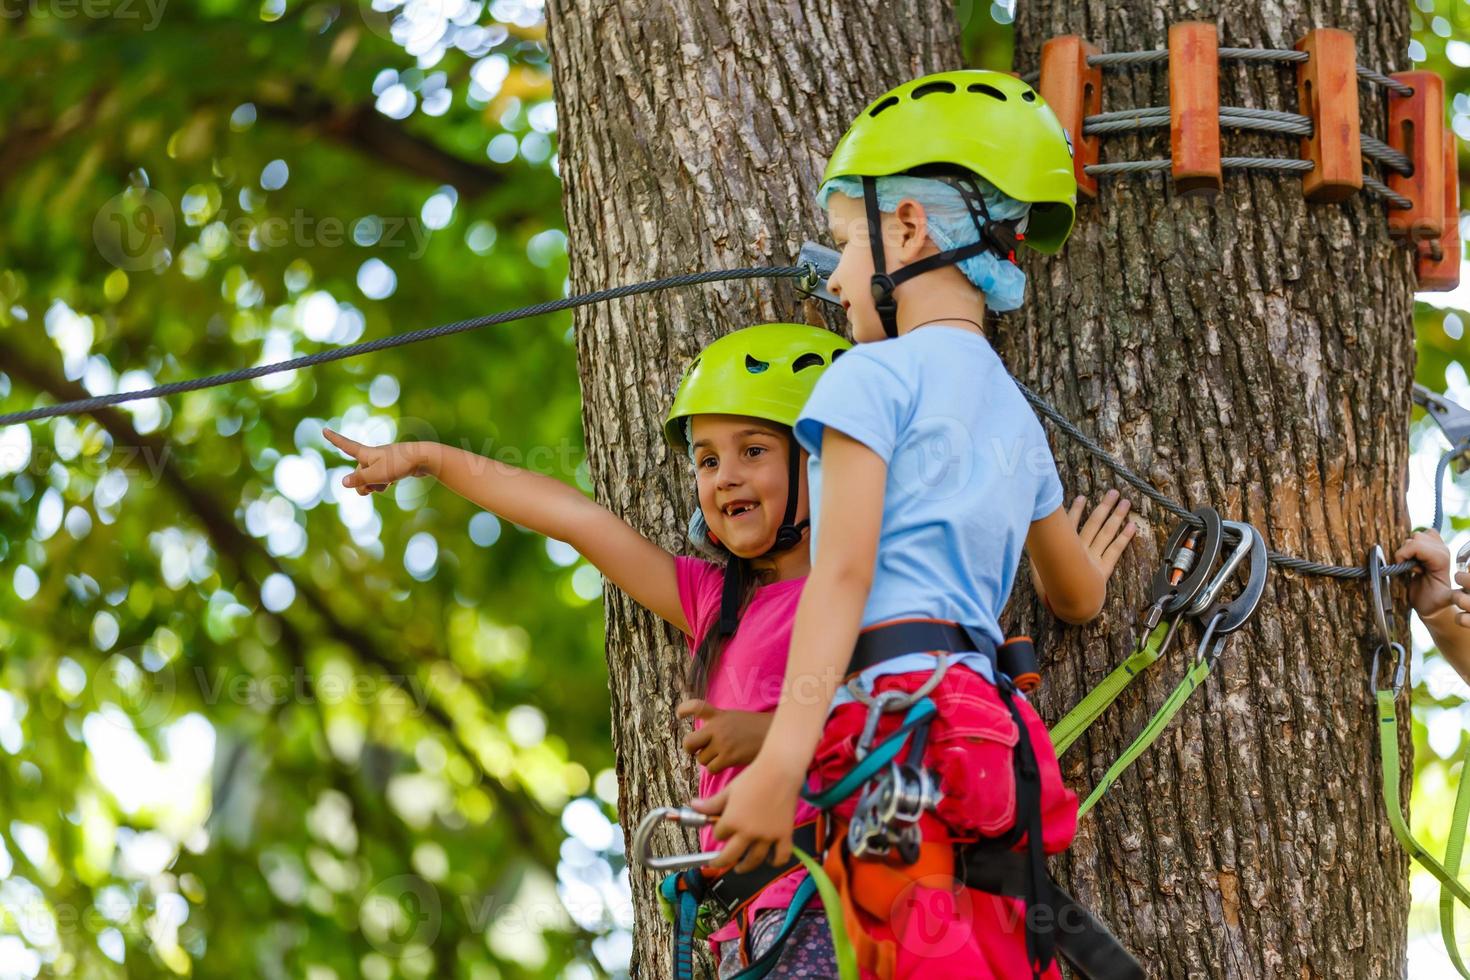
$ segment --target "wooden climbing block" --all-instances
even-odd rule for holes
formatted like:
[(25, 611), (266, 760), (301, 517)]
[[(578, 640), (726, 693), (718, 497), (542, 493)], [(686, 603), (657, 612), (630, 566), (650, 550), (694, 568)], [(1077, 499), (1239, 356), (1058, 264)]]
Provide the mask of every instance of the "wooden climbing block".
[(1416, 268), (1419, 289), (1423, 291), (1447, 291), (1455, 289), (1459, 285), (1462, 260), (1462, 246), (1459, 229), (1460, 192), (1457, 139), (1451, 130), (1445, 129), (1442, 135), (1444, 150), (1443, 212), (1444, 226), (1439, 239), (1419, 244)]
[(1388, 94), (1388, 144), (1406, 154), (1412, 163), (1413, 171), (1409, 176), (1393, 172), (1387, 181), (1389, 188), (1409, 200), (1412, 206), (1407, 210), (1388, 206), (1388, 225), (1392, 236), (1415, 243), (1436, 239), (1444, 232), (1444, 107), (1443, 82), (1437, 72), (1418, 70), (1395, 73), (1391, 77), (1413, 88), (1413, 95)]
[(1297, 65), (1299, 112), (1313, 119), (1313, 133), (1301, 142), (1301, 158), (1312, 162), (1313, 170), (1303, 175), (1303, 193), (1309, 201), (1334, 202), (1346, 199), (1361, 190), (1363, 166), (1360, 144), (1358, 85), (1354, 35), (1344, 30), (1323, 28), (1310, 31), (1294, 47), (1309, 54), (1309, 60)]
[(1069, 136), (1073, 152), (1073, 164), (1079, 192), (1091, 198), (1097, 196), (1097, 178), (1086, 174), (1085, 167), (1100, 161), (1100, 137), (1083, 135), (1085, 117), (1101, 112), (1102, 86), (1102, 68), (1087, 65), (1088, 56), (1098, 53), (1097, 48), (1078, 35), (1065, 35), (1048, 39), (1042, 44), (1038, 88), (1042, 98), (1052, 110)]
[(1176, 186), (1181, 193), (1218, 192), (1222, 185), (1219, 107), (1218, 33), (1214, 24), (1206, 22), (1182, 22), (1170, 26), (1168, 35), (1172, 173)]

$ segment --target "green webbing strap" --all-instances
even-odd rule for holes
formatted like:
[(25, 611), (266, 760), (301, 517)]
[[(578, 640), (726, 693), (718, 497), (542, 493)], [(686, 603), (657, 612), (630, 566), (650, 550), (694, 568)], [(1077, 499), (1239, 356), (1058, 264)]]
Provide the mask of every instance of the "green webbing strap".
[(1400, 771), (1397, 698), (1393, 689), (1380, 689), (1375, 692), (1380, 724), (1379, 739), (1382, 762), (1382, 793), (1391, 829), (1396, 837), (1412, 858), (1432, 874), (1441, 884), (1441, 923), (1447, 948), (1462, 976), (1470, 977), (1463, 966), (1453, 936), (1453, 908), (1450, 904), (1450, 898), (1470, 908), (1470, 891), (1456, 879), (1465, 831), (1465, 816), (1470, 815), (1470, 800), (1465, 789), (1466, 781), (1463, 771), (1447, 851), (1448, 868), (1436, 861), (1413, 837), (1402, 812), (1399, 790)]
[(1215, 657), (1197, 658), (1193, 661), (1184, 678), (1163, 703), (1140, 734), (1110, 768), (1078, 810), (1079, 819), (1089, 811), (1142, 753), (1152, 745), (1182, 708), (1192, 694), (1207, 678), (1213, 667)]
[(1135, 678), (1159, 659), (1162, 647), (1169, 633), (1170, 623), (1161, 623), (1148, 636), (1142, 648), (1136, 650), (1051, 728), (1050, 733), (1057, 757), (1061, 756), (1097, 719), (1120, 695)]
[(806, 869), (810, 880), (814, 883), (827, 916), (838, 972), (839, 980), (860, 980), (855, 951), (847, 934), (841, 901), (835, 886), (821, 865), (799, 848), (793, 848), (793, 853)]
[[(1464, 831), (1470, 816), (1470, 770), (1470, 743), (1461, 756), (1461, 772), (1445, 859), (1446, 871), (1458, 880), (1464, 840)], [(1440, 896), (1440, 916), (1442, 937), (1448, 954), (1453, 964), (1462, 977), (1470, 980), (1470, 974), (1464, 964), (1456, 941), (1454, 916), (1455, 912), (1454, 895), (1442, 886)]]

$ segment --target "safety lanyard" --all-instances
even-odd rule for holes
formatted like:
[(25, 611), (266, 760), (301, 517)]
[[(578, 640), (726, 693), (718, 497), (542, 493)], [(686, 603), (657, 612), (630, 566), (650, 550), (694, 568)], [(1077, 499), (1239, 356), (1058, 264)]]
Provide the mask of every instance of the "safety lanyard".
[[(1400, 764), (1398, 703), (1405, 686), (1408, 656), (1403, 646), (1393, 639), (1394, 620), (1386, 561), (1382, 548), (1376, 546), (1369, 552), (1367, 563), (1370, 604), (1380, 642), (1373, 655), (1370, 682), (1377, 710), (1382, 779), (1382, 797), (1392, 832), (1407, 853), (1441, 883), (1439, 908), (1442, 938), (1449, 957), (1462, 978), (1470, 978), (1457, 944), (1454, 920), (1455, 901), (1470, 909), (1470, 890), (1458, 880), (1467, 822), (1470, 817), (1470, 779), (1465, 778), (1470, 764), (1470, 746), (1463, 752), (1461, 775), (1450, 826), (1444, 863), (1439, 862), (1414, 838), (1404, 816), (1399, 789), (1401, 770)], [(1380, 660), (1386, 654), (1396, 659), (1392, 683), (1383, 689), (1378, 686)]]
[(1190, 520), (1181, 522), (1175, 529), (1164, 551), (1164, 562), (1151, 581), (1148, 606), (1139, 614), (1138, 623), (1144, 634), (1144, 640), (1125, 661), (1116, 668), (1049, 730), (1056, 753), (1059, 757), (1082, 735), (1140, 674), (1159, 660), (1170, 645), (1177, 622), (1207, 588), (1223, 538), (1223, 527), (1219, 514), (1206, 506), (1191, 514), (1202, 525), (1197, 529)]
[(1133, 680), (1160, 659), (1174, 628), (1174, 623), (1161, 623), (1147, 637), (1144, 644), (1117, 667), (1049, 730), (1056, 753), (1059, 757), (1110, 707)]

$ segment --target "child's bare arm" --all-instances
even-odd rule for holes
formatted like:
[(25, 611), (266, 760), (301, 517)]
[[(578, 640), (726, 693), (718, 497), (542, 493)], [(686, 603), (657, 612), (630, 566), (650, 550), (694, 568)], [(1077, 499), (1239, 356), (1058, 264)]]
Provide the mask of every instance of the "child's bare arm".
[[(1078, 495), (1067, 509), (1067, 517), (1073, 528), (1081, 524), (1078, 535), (1092, 560), (1106, 580), (1111, 577), (1123, 552), (1137, 534), (1137, 525), (1126, 519), (1132, 504), (1126, 499), (1121, 499), (1118, 490), (1109, 490), (1084, 523), (1080, 521), (1087, 504), (1086, 496)], [(1031, 566), (1032, 582), (1039, 597), (1050, 604), (1050, 599), (1042, 582), (1033, 559)]]
[(364, 494), (379, 491), (407, 476), (433, 476), (460, 496), (508, 521), (568, 543), (630, 597), (687, 634), (691, 631), (679, 599), (676, 568), (673, 556), (574, 487), (550, 477), (435, 442), (405, 442), (376, 447), (364, 446), (327, 429), (324, 437), (358, 462), (358, 469), (343, 480), (343, 485)]
[(1079, 495), (1068, 509), (1059, 508), (1049, 516), (1033, 523), (1028, 534), (1026, 546), (1038, 590), (1058, 618), (1073, 624), (1085, 623), (1098, 616), (1106, 595), (1106, 585), (1123, 551), (1136, 534), (1136, 526), (1125, 519), (1131, 503), (1120, 499), (1117, 490), (1110, 490), (1078, 529), (1086, 501)]

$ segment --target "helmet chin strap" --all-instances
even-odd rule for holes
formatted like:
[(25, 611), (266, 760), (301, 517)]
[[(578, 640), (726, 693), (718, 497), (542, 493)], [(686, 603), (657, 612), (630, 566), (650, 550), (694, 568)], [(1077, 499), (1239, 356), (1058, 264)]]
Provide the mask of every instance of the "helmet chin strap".
[(761, 557), (767, 557), (790, 549), (801, 543), (803, 531), (811, 524), (808, 518), (794, 523), (798, 502), (800, 486), (800, 447), (793, 434), (788, 434), (788, 487), (785, 511), (774, 544)]
[[(789, 457), (788, 462), (788, 490), (785, 511), (773, 545), (759, 557), (769, 557), (791, 549), (801, 543), (803, 531), (811, 524), (808, 518), (795, 523), (800, 487), (800, 447), (793, 434), (788, 434)], [(721, 636), (728, 637), (733, 635), (738, 627), (741, 601), (746, 577), (750, 572), (748, 560), (732, 554), (726, 565), (723, 580), (720, 617), (717, 628)]]
[(981, 191), (974, 181), (963, 177), (947, 180), (963, 197), (979, 237), (976, 242), (928, 256), (887, 274), (876, 178), (866, 176), (862, 178), (866, 214), (874, 266), (871, 287), (874, 302), (886, 336), (891, 339), (898, 336), (896, 287), (916, 276), (949, 265), (953, 265), (988, 251), (1014, 263), (1016, 244), (1025, 239), (1013, 223), (992, 221)]

